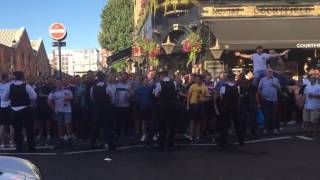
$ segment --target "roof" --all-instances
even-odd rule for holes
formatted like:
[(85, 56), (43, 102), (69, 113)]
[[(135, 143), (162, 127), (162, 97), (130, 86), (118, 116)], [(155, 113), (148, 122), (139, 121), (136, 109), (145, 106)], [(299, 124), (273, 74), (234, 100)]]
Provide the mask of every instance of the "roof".
[(30, 40), (31, 44), (33, 50), (38, 51), (39, 51), (39, 49), (43, 41), (42, 39), (38, 39), (36, 40)]
[(22, 36), (24, 31), (25, 31), (25, 29), (23, 26), (22, 28), (16, 29), (0, 29), (0, 44), (2, 44), (9, 47), (12, 47), (12, 41), (14, 41), (14, 40), (18, 42)]

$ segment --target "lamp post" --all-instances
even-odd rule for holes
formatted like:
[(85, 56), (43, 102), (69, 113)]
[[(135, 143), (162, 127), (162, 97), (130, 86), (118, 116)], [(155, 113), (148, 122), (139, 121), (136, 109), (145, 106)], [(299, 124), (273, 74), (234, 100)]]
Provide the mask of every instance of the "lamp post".
[(164, 50), (167, 55), (172, 54), (173, 51), (175, 46), (177, 45), (173, 43), (170, 41), (170, 37), (168, 34), (167, 41), (164, 43), (162, 43), (162, 46)]
[(16, 51), (17, 46), (17, 42), (18, 41), (14, 40), (12, 42), (13, 53), (12, 57), (10, 61), (10, 66), (9, 71), (12, 73), (14, 70), (14, 65), (16, 57), (15, 51)]
[(210, 50), (215, 60), (219, 60), (221, 57), (223, 52), (223, 48), (222, 50), (219, 43), (219, 41), (217, 38), (215, 45), (216, 46), (211, 47)]

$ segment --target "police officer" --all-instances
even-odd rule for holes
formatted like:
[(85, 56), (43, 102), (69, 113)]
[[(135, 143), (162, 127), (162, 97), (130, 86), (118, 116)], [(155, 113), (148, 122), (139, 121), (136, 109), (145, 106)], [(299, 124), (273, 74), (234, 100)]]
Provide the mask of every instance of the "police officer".
[(176, 85), (174, 81), (170, 78), (167, 71), (162, 72), (162, 73), (160, 82), (156, 84), (155, 92), (155, 96), (158, 97), (159, 103), (159, 110), (160, 114), (159, 123), (159, 136), (160, 148), (163, 149), (167, 147), (168, 149), (172, 149), (174, 146), (175, 125), (176, 123), (175, 118), (177, 103), (177, 98)]
[(218, 145), (222, 147), (226, 147), (228, 144), (227, 140), (228, 138), (228, 130), (231, 124), (232, 121), (234, 124), (238, 141), (240, 146), (244, 145), (243, 138), (243, 130), (241, 126), (240, 119), (238, 118), (239, 108), (239, 89), (235, 82), (234, 75), (230, 73), (227, 78), (226, 84), (220, 88), (220, 107), (219, 111), (222, 112), (222, 118), (219, 118), (217, 124), (220, 137), (218, 140)]
[(109, 87), (105, 81), (106, 77), (104, 73), (98, 71), (97, 76), (97, 82), (91, 89), (90, 96), (91, 94), (91, 99), (93, 103), (93, 112), (91, 142), (91, 147), (95, 149), (96, 143), (96, 141), (99, 135), (99, 131), (101, 126), (103, 129), (104, 134), (105, 148), (110, 149), (114, 149), (115, 147), (114, 142), (113, 144), (112, 125), (112, 119), (110, 119), (110, 114), (112, 98), (112, 91), (111, 87)]
[(23, 152), (23, 138), (22, 131), (24, 127), (26, 131), (27, 140), (28, 152), (34, 152), (35, 150), (33, 138), (34, 138), (33, 128), (34, 126), (34, 120), (32, 114), (31, 105), (37, 98), (37, 94), (30, 85), (24, 82), (24, 73), (20, 71), (13, 72), (15, 78), (14, 82), (10, 86), (4, 93), (4, 100), (11, 100), (11, 108), (13, 112), (13, 123), (15, 140), (16, 144), (16, 148), (17, 152)]

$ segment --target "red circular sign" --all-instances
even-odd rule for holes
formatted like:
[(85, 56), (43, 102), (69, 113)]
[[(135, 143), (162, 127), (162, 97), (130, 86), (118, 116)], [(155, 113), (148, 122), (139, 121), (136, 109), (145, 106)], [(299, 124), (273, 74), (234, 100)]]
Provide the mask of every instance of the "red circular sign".
[(61, 40), (65, 39), (67, 34), (67, 31), (65, 27), (62, 23), (54, 23), (50, 25), (49, 30), (49, 34), (51, 38), (58, 41)]

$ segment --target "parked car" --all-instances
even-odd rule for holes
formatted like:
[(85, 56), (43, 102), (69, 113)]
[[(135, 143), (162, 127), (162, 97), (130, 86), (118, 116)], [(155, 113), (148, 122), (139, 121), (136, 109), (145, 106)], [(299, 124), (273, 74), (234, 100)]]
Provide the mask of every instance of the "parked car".
[(31, 162), (27, 160), (19, 158), (13, 157), (4, 156), (0, 156), (0, 179), (3, 180), (43, 180), (41, 173), (39, 168)]

